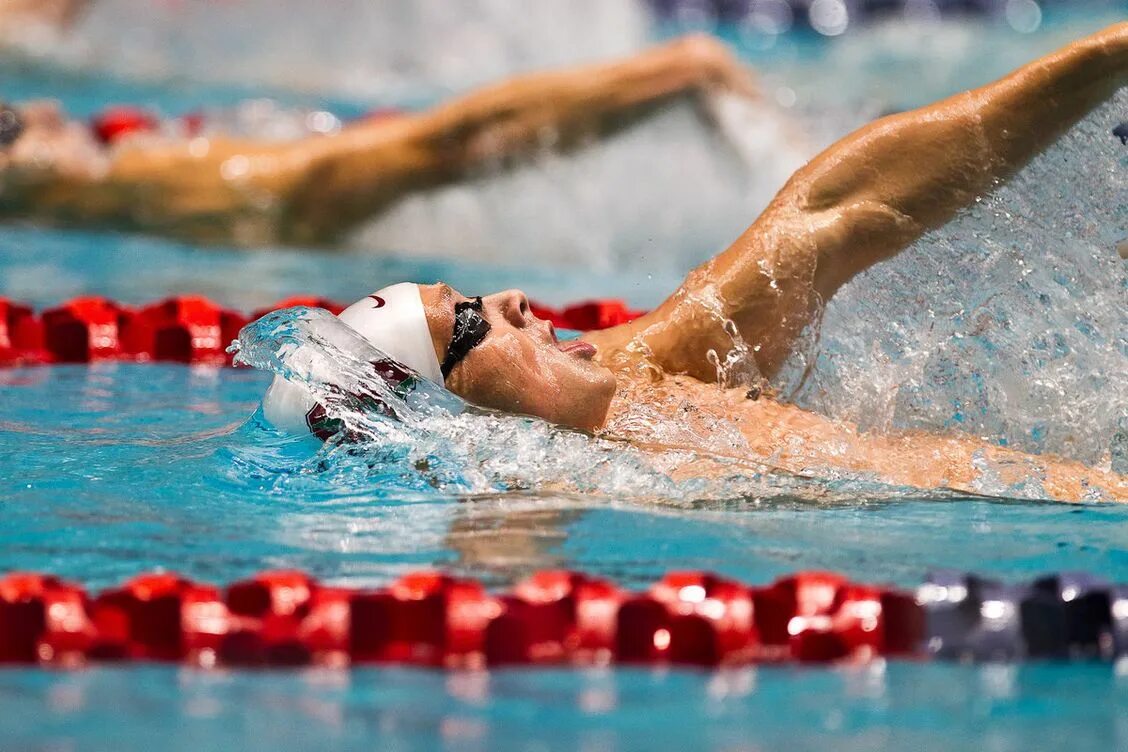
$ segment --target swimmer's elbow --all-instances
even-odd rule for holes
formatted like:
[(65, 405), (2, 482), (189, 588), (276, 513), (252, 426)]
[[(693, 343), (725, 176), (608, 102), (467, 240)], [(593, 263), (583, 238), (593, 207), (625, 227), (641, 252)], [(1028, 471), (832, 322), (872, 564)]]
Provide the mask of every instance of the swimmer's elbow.
[(876, 200), (864, 200), (811, 215), (812, 239), (817, 250), (814, 287), (824, 299), (829, 299), (843, 285), (855, 276), (877, 263), (890, 258), (906, 247), (922, 234), (924, 229), (919, 222), (888, 203)]

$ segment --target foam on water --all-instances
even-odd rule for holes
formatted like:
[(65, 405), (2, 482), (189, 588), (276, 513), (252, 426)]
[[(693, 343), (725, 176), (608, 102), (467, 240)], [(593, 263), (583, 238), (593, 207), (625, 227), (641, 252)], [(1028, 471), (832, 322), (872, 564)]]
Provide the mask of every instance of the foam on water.
[[(799, 404), (873, 428), (920, 428), (971, 433), (1034, 452), (1052, 451), (1092, 462), (1107, 462), (1128, 414), (1128, 264), (1117, 254), (1117, 245), (1128, 233), (1128, 150), (1110, 132), (1128, 113), (1128, 92), (1123, 92), (1089, 117), (1012, 180), (941, 229), (926, 236), (894, 260), (876, 266), (847, 285), (827, 306), (816, 364), (795, 398)], [(790, 377), (804, 364), (791, 364)]]

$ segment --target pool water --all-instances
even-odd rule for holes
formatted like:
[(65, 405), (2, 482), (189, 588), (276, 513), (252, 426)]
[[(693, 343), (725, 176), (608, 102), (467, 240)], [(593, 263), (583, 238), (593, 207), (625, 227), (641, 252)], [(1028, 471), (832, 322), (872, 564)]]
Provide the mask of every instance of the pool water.
[(1128, 740), (1124, 709), (1128, 703), (1128, 682), (1103, 666), (891, 666), (828, 671), (773, 669), (715, 673), (621, 670), (612, 672), (512, 671), (467, 675), (401, 670), (359, 670), (348, 674), (239, 672), (212, 674), (166, 668), (106, 669), (58, 675), (24, 669), (0, 674), (5, 749), (173, 750), (228, 749), (535, 750), (770, 749), (866, 751), (876, 749), (950, 750), (1122, 749)]
[[(1011, 579), (1074, 568), (1128, 583), (1128, 507), (862, 493), (821, 503), (799, 492), (761, 499), (714, 492), (643, 502), (627, 494), (543, 492), (534, 487), (472, 494), (422, 489), (404, 474), (331, 453), (321, 463), (307, 441), (282, 438), (252, 416), (270, 375), (254, 370), (108, 363), (0, 371), (0, 570), (43, 569), (99, 589), (145, 569), (164, 568), (222, 584), (265, 568), (298, 567), (334, 585), (377, 585), (410, 570), (437, 566), (502, 588), (536, 569), (568, 566), (639, 588), (671, 569), (707, 569), (756, 583), (799, 569), (833, 569), (860, 580), (914, 587), (930, 568), (957, 567)], [(510, 670), (458, 673), (395, 669), (210, 672), (155, 666), (63, 672), (28, 669), (0, 670), (0, 747), (6, 750), (293, 749), (820, 749), (1026, 750), (1031, 748), (1128, 749), (1128, 673), (1123, 664), (945, 666), (879, 662), (842, 668), (766, 668), (713, 672), (682, 670)], [(9, 226), (0, 228), (0, 294), (46, 307), (75, 294), (96, 293), (135, 304), (179, 292), (200, 292), (248, 311), (294, 293), (312, 293), (349, 302), (385, 282), (444, 280), (469, 293), (518, 285), (549, 304), (613, 295), (652, 306), (709, 247), (671, 248), (661, 265), (624, 259), (603, 272), (555, 263), (534, 246), (504, 247), (489, 264), (399, 252), (203, 249), (154, 238)], [(1056, 281), (1053, 296), (1087, 306), (1084, 332), (1078, 332), (1076, 306), (1038, 321), (1046, 332), (1059, 331), (1090, 380), (1073, 384), (1081, 407), (1047, 415), (1044, 396), (1009, 402), (985, 387), (976, 429), (997, 440), (1100, 454), (1124, 405), (1126, 273), (1099, 254), (1109, 241), (1093, 223), (1123, 230), (1122, 153), (1078, 146), (1104, 127), (1094, 119), (1040, 170), (1084, 154), (1102, 199), (1060, 214), (1071, 238), (1048, 274), (1087, 258), (1090, 271)], [(848, 320), (856, 314), (870, 329), (912, 308), (913, 298), (867, 300), (865, 291), (892, 285), (879, 274), (829, 309), (816, 378), (795, 396), (831, 413), (877, 412), (866, 394), (835, 402), (824, 388), (835, 375), (855, 375), (867, 356)], [(976, 386), (935, 380), (934, 354), (962, 340), (958, 320), (937, 304), (941, 332), (928, 342), (897, 332), (882, 342), (890, 352), (928, 352), (922, 364), (898, 356), (875, 362), (868, 373), (888, 384), (907, 372), (920, 384), (915, 400), (888, 409), (889, 424), (945, 427)], [(23, 96), (52, 91), (79, 112), (96, 109), (99, 98), (163, 102), (170, 112), (192, 97), (218, 107), (244, 95), (227, 84), (162, 86), (112, 79), (91, 93), (86, 81), (35, 68), (14, 71), (12, 87)], [(1038, 241), (1005, 219), (971, 215), (933, 243), (958, 253), (987, 223), (1016, 248)], [(998, 385), (1005, 374), (989, 367), (995, 346), (1026, 347), (1027, 340), (1009, 331), (962, 350), (983, 385)], [(958, 268), (961, 282), (937, 295), (974, 295), (973, 276), (1003, 259), (1008, 248), (984, 247), (982, 264)], [(1025, 323), (1040, 300), (1021, 287), (1004, 295)], [(934, 273), (920, 247), (900, 289)], [(362, 109), (362, 104), (283, 94), (294, 105)], [(623, 192), (623, 176), (600, 188), (572, 174), (574, 193)], [(544, 464), (568, 476), (586, 457), (553, 463)], [(1061, 374), (1051, 363), (1024, 364), (1036, 376)], [(1030, 410), (1042, 414), (1043, 434), (1031, 435)], [(1047, 46), (1045, 35), (1023, 41), (1030, 54)], [(660, 198), (640, 187), (639, 201)]]

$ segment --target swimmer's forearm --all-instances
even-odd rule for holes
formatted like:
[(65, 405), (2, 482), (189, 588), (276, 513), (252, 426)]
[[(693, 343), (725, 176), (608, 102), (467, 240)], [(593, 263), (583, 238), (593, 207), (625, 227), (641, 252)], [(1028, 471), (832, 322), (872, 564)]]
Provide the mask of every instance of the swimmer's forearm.
[(754, 88), (750, 74), (736, 63), (721, 44), (701, 38), (692, 38), (658, 47), (625, 61), (522, 76), (478, 91), (427, 112), (390, 122), (349, 127), (336, 137), (309, 140), (293, 147), (307, 163), (304, 176), (288, 199), (289, 214), (296, 218), (296, 235), (319, 235), (346, 228), (409, 192), (457, 180), (476, 168), (502, 163), (508, 158), (548, 145), (565, 147), (625, 125), (652, 107), (684, 93), (714, 85), (751, 92)]
[(969, 93), (980, 115), (983, 132), (994, 161), (997, 177), (1007, 177), (1055, 141), (1078, 121), (1128, 83), (1128, 22), (1117, 24), (1036, 61), (994, 84)]
[(478, 91), (435, 108), (419, 124), (423, 136), (433, 140), (436, 149), (447, 159), (453, 158), (464, 167), (547, 143), (564, 144), (617, 127), (650, 107), (684, 94), (711, 86), (736, 88), (749, 95), (756, 91), (750, 72), (740, 67), (721, 44), (707, 37), (690, 37), (651, 49), (627, 60), (521, 76)]
[(79, 13), (89, 4), (89, 0), (0, 0), (0, 33), (7, 31), (4, 27), (6, 21), (31, 21), (61, 26), (67, 26), (74, 22)]
[(797, 206), (810, 218), (820, 250), (818, 292), (829, 297), (841, 283), (873, 263), (900, 251), (923, 233), (948, 221), (961, 209), (1015, 173), (1128, 81), (1128, 23), (1120, 23), (1023, 67), (995, 83), (953, 97), (926, 108), (877, 121), (828, 149), (795, 178), (799, 185)]

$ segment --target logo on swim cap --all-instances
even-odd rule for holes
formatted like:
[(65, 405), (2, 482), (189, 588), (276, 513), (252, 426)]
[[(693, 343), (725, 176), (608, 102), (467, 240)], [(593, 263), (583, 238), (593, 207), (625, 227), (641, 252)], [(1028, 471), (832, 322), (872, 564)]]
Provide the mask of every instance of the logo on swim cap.
[[(392, 389), (393, 394), (401, 400), (406, 400), (408, 395), (420, 384), (417, 374), (392, 360), (375, 360), (370, 363), (375, 374)], [(330, 386), (329, 390), (339, 397), (346, 395), (352, 403), (353, 408), (365, 413), (376, 414), (397, 420), (399, 416), (391, 405), (377, 394), (368, 391), (346, 392), (335, 386)], [(324, 405), (318, 402), (311, 406), (304, 416), (306, 426), (312, 434), (325, 441), (346, 427), (344, 421), (330, 416)], [(360, 435), (344, 433), (344, 440), (358, 440)]]
[(375, 301), (376, 305), (372, 308), (378, 309), (383, 307), (386, 305), (386, 301), (381, 297), (374, 294), (367, 297)]

